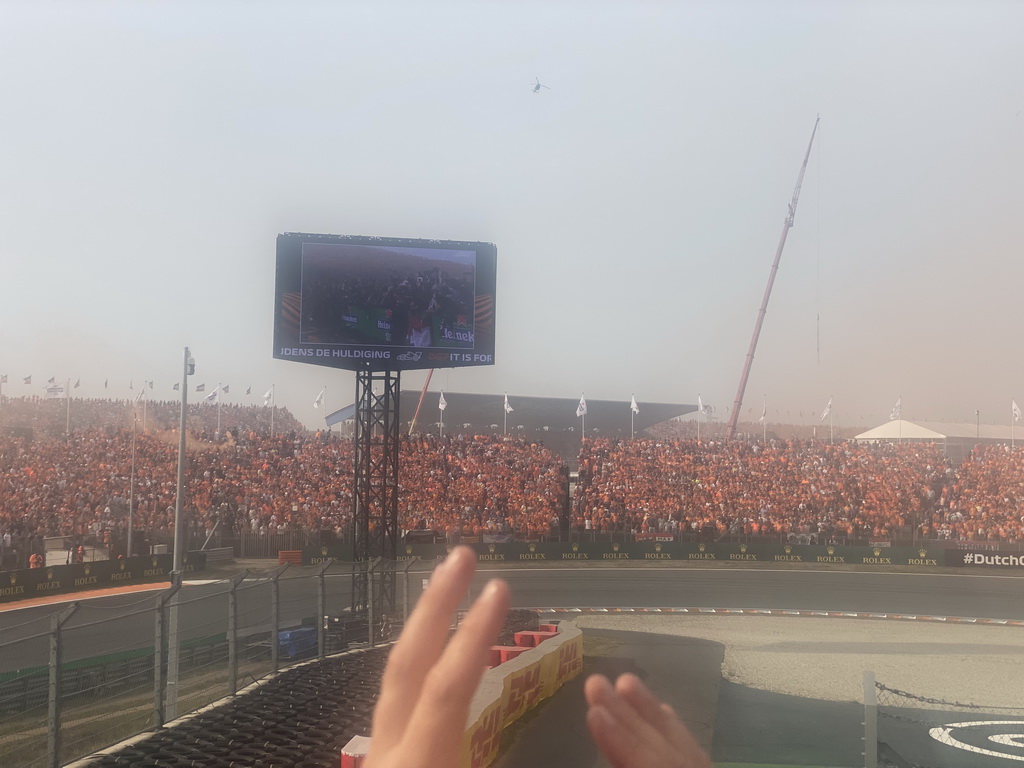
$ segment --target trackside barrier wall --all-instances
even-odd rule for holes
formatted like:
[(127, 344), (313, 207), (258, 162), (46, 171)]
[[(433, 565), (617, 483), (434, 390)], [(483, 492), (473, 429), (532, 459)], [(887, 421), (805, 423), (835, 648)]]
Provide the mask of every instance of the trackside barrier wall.
[[(562, 622), (556, 635), (525, 651), (515, 658), (486, 671), (471, 703), (460, 756), (460, 768), (486, 768), (497, 756), (503, 730), (543, 700), (553, 695), (561, 686), (581, 673), (583, 657), (583, 633), (573, 622)], [(370, 738), (355, 737), (342, 749), (340, 768), (359, 768), (369, 750)]]
[[(0, 603), (5, 603), (48, 596), (152, 582), (169, 581), (172, 567), (172, 555), (157, 555), (138, 556), (125, 559), (97, 561), (0, 572)], [(205, 552), (187, 552), (183, 558), (183, 569), (186, 573), (205, 569)]]
[(460, 768), (486, 768), (497, 756), (503, 730), (537, 704), (555, 693), (561, 686), (581, 673), (583, 657), (583, 632), (571, 622), (561, 622), (557, 636), (544, 641), (516, 658), (487, 671), (472, 701), (463, 743)]

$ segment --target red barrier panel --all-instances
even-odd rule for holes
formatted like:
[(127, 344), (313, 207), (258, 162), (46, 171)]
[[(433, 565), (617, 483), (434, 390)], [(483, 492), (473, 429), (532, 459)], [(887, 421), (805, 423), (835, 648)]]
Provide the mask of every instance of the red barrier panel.
[(371, 738), (363, 736), (355, 736), (342, 748), (340, 764), (341, 768), (360, 768), (370, 748)]
[(526, 647), (535, 647), (545, 640), (558, 636), (558, 632), (524, 631), (514, 633), (514, 639), (517, 646)]
[(513, 646), (500, 646), (501, 662), (504, 663), (515, 658), (521, 654), (531, 649), (529, 647)]

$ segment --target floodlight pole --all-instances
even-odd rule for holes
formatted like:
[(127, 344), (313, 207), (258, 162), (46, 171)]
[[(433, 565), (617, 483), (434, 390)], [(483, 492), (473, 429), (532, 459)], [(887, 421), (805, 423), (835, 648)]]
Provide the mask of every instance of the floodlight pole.
[[(183, 375), (181, 389), (181, 409), (179, 427), (179, 444), (174, 527), (174, 544), (173, 548), (171, 582), (173, 588), (180, 588), (182, 583), (182, 567), (183, 549), (185, 545), (183, 515), (187, 404), (188, 376), (194, 372), (195, 362), (186, 346), (184, 352)], [(165, 715), (167, 722), (177, 718), (177, 692), (179, 671), (178, 610), (178, 591), (172, 597), (169, 605), (167, 675), (165, 702)]]
[(183, 509), (186, 439), (188, 376), (194, 372), (195, 360), (189, 356), (189, 347), (185, 347), (184, 354), (183, 375), (181, 389), (181, 405), (179, 427), (179, 440), (174, 527), (174, 537), (172, 575), (177, 573), (180, 580), (184, 540)]

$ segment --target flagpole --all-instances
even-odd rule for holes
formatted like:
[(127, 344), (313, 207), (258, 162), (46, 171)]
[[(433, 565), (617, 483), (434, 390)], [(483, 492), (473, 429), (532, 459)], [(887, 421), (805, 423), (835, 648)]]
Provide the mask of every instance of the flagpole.
[(1011, 452), (1014, 447), (1014, 425), (1015, 415), (1013, 411), (1013, 406), (1015, 401), (1011, 401), (1011, 420), (1010, 424), (1011, 428)]
[(148, 381), (144, 382), (143, 409), (143, 432), (146, 433), (147, 427), (147, 405), (148, 399), (145, 394)]
[[(507, 408), (503, 406), (503, 436), (507, 435), (507, 417), (508, 413)], [(507, 393), (506, 395), (505, 403), (507, 406)]]
[(634, 424), (635, 414), (631, 406), (631, 439), (634, 439), (635, 433)]
[(217, 392), (217, 426), (216, 433), (218, 441), (220, 440), (221, 424), (221, 385), (219, 382), (216, 392)]
[(834, 427), (833, 416), (830, 409), (830, 444), (834, 444)]
[(698, 405), (697, 434), (697, 441), (700, 442), (700, 430), (701, 414), (703, 410), (703, 406), (701, 397), (699, 392), (698, 397)]
[(66, 398), (66, 435), (70, 435), (70, 378), (67, 379), (66, 390), (67, 393)]
[(275, 385), (272, 385), (271, 390), (271, 409), (270, 432), (270, 437), (272, 438), (274, 434), (274, 419), (276, 407), (275, 404)]
[(134, 487), (136, 460), (136, 448), (137, 416), (133, 408), (132, 414), (133, 418), (132, 447), (131, 452), (131, 472), (129, 496), (129, 509), (127, 539), (127, 557), (132, 557), (133, 553), (133, 521), (134, 499)]

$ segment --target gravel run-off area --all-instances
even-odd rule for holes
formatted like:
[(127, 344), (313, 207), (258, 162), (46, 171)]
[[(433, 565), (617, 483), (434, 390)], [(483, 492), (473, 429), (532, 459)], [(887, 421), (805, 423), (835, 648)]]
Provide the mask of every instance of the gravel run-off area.
[(722, 643), (726, 648), (722, 679), (757, 689), (829, 701), (863, 702), (863, 671), (873, 670), (878, 682), (922, 696), (996, 707), (1024, 707), (1024, 629), (1015, 627), (934, 624), (887, 620), (741, 616), (587, 616), (576, 618), (578, 627), (655, 633), (700, 638)]

